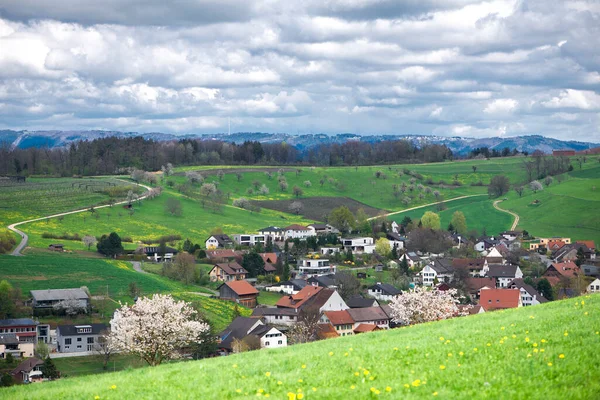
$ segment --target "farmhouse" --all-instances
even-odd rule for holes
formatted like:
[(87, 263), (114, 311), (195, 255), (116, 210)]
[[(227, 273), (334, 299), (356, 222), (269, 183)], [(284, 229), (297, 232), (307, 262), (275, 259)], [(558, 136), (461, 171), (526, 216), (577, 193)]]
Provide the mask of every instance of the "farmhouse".
[(278, 308), (291, 308), (301, 310), (307, 307), (312, 308), (319, 313), (325, 311), (345, 310), (349, 308), (336, 290), (315, 286), (307, 285), (300, 291), (297, 294), (280, 298), (276, 305)]
[(287, 346), (287, 339), (286, 335), (274, 327), (265, 324), (263, 320), (259, 318), (237, 317), (228, 327), (219, 334), (219, 348), (227, 353), (231, 353), (235, 350), (238, 342), (243, 342), (252, 349), (257, 348), (275, 348)]
[(234, 246), (234, 243), (228, 235), (224, 234), (215, 234), (206, 239), (205, 244), (205, 248), (208, 250), (213, 250), (219, 248), (230, 248)]
[(547, 301), (536, 289), (529, 285), (524, 282), (523, 279), (515, 279), (510, 283), (508, 287), (512, 289), (519, 289), (521, 293), (521, 298), (523, 306), (528, 306), (541, 304), (547, 302)]
[(99, 338), (108, 327), (106, 324), (88, 324), (86, 325), (59, 325), (56, 330), (57, 334), (57, 350), (62, 353), (87, 352), (93, 351), (95, 346), (98, 342)]
[(467, 285), (471, 299), (476, 300), (480, 298), (480, 294), (481, 290), (488, 289), (493, 289), (497, 287), (497, 283), (494, 278), (484, 277), (478, 277), (474, 278), (467, 278)]
[(234, 241), (237, 245), (251, 247), (258, 245), (262, 245), (265, 243), (266, 239), (265, 235), (259, 234), (236, 234), (232, 236)]
[(567, 281), (581, 273), (580, 269), (574, 262), (570, 261), (558, 263), (552, 263), (546, 270), (542, 275), (542, 277), (546, 278), (550, 283), (553, 287), (563, 281)]
[(346, 251), (351, 251), (355, 254), (371, 254), (375, 251), (375, 246), (373, 238), (369, 237), (360, 237), (356, 238), (342, 238), (341, 241), (343, 246)]
[(210, 278), (212, 282), (218, 281), (225, 282), (237, 280), (241, 280), (245, 279), (248, 272), (240, 265), (236, 262), (231, 262), (227, 263), (223, 263), (215, 264), (209, 273)]
[(82, 309), (87, 310), (90, 304), (90, 300), (88, 294), (83, 289), (77, 288), (71, 289), (58, 289), (36, 290), (31, 290), (30, 293), (32, 297), (32, 307), (38, 309), (51, 308), (60, 303), (69, 302), (73, 303), (72, 306)]
[(178, 250), (174, 248), (166, 246), (163, 247), (159, 246), (152, 246), (146, 247), (143, 250), (148, 260), (151, 260), (155, 262), (168, 261), (173, 259), (178, 252)]
[(402, 293), (401, 291), (390, 284), (378, 282), (374, 285), (368, 288), (368, 294), (378, 300), (387, 301), (391, 301), (393, 298)]
[(5, 334), (18, 334), (18, 338), (19, 342), (26, 342), (37, 343), (37, 330), (38, 322), (28, 318), (19, 318), (17, 319), (8, 319), (0, 320), (0, 335)]
[(293, 239), (299, 239), (304, 240), (308, 237), (312, 236), (316, 236), (315, 231), (306, 227), (297, 224), (293, 224), (283, 229), (285, 234), (283, 234), (284, 240)]
[(480, 304), (486, 312), (501, 309), (522, 307), (521, 292), (517, 289), (487, 289), (481, 291)]
[(256, 308), (259, 291), (246, 281), (244, 280), (235, 280), (226, 282), (219, 287), (219, 299), (233, 301), (249, 308)]
[(452, 260), (452, 266), (455, 270), (458, 269), (464, 269), (468, 270), (470, 276), (474, 277), (485, 276), (488, 270), (488, 266), (486, 258), (456, 258)]

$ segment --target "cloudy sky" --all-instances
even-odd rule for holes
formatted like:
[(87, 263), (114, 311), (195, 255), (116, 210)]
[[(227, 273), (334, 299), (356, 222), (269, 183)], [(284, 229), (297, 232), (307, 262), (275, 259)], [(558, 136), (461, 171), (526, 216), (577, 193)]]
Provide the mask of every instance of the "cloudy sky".
[(232, 130), (300, 133), (429, 134), (483, 137), (539, 133), (557, 138), (600, 141), (600, 0), (551, 1), (547, 0), (298, 0), (174, 0), (169, 7), (164, 0), (1, 0), (0, 5), (0, 128), (81, 130), (104, 129), (145, 132), (202, 133), (227, 132), (230, 117)]

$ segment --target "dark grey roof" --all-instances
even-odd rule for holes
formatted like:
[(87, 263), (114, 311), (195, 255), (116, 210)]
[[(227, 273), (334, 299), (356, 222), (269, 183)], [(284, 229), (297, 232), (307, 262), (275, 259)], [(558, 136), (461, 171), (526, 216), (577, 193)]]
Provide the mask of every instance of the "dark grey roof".
[(214, 234), (216, 235), (211, 235), (211, 237), (214, 237), (221, 246), (225, 246), (232, 245), (233, 243), (232, 239), (227, 235), (225, 234)]
[(32, 296), (35, 301), (58, 301), (67, 299), (72, 300), (89, 299), (88, 295), (83, 289), (77, 288), (71, 289), (58, 289), (36, 290), (31, 290), (30, 292)]
[(327, 224), (311, 224), (307, 226), (310, 227), (312, 227), (316, 229), (326, 229), (328, 228)]
[(258, 307), (253, 310), (252, 315), (253, 316), (281, 315), (294, 316), (298, 314), (296, 309), (288, 308), (266, 307)]
[(489, 270), (487, 274), (488, 277), (504, 277), (506, 278), (515, 277), (517, 269), (517, 266), (513, 265), (490, 265)]
[(387, 232), (387, 238), (396, 241), (406, 241), (406, 238), (402, 236), (397, 233), (393, 232)]
[(292, 286), (293, 288), (294, 289), (299, 291), (307, 285), (307, 281), (300, 279), (290, 279), (292, 280), (285, 281), (272, 285), (272, 287), (287, 286)]
[(250, 333), (251, 329), (255, 324), (259, 323), (260, 319), (258, 318), (240, 317), (236, 317), (228, 327), (219, 334), (222, 342), (218, 345), (222, 348), (231, 349), (231, 345), (234, 339), (238, 339), (239, 340), (245, 337)]
[(369, 307), (367, 308), (363, 308), (349, 309), (347, 310), (355, 322), (364, 322), (382, 320), (389, 320), (389, 318), (385, 311), (380, 307)]
[(364, 308), (376, 306), (379, 304), (377, 300), (369, 298), (365, 298), (361, 296), (354, 296), (349, 298), (346, 302), (347, 306), (351, 308)]
[(152, 255), (156, 253), (157, 253), (161, 254), (164, 249), (165, 254), (166, 253), (178, 254), (178, 250), (174, 248), (167, 246), (166, 245), (162, 251), (160, 247), (161, 246), (149, 246), (144, 248), (144, 253), (147, 255)]
[(325, 275), (312, 277), (307, 280), (308, 283), (313, 284), (317, 283), (317, 286), (323, 287), (327, 288), (332, 286), (336, 286), (336, 282), (335, 275), (331, 274), (327, 275)]
[(509, 287), (513, 287), (521, 289), (521, 288), (528, 292), (531, 296), (536, 296), (536, 298), (540, 303), (547, 302), (547, 298), (546, 300), (534, 287), (525, 283), (524, 280), (519, 278), (520, 279), (515, 279), (510, 283)]
[(259, 231), (257, 232), (280, 232), (285, 231), (281, 228), (273, 226), (269, 226), (269, 227), (257, 230)]
[[(57, 335), (60, 331), (60, 336), (73, 336), (82, 335), (99, 334), (108, 328), (108, 325), (99, 323), (95, 324), (91, 324), (69, 325), (59, 325), (57, 328)], [(85, 327), (91, 327), (92, 331), (85, 333), (78, 333), (77, 330), (79, 328), (83, 328)]]
[(384, 283), (378, 283), (368, 288), (371, 289), (379, 289), (381, 290), (383, 294), (390, 295), (394, 296), (402, 293), (401, 290), (397, 289), (397, 288), (390, 284)]
[(0, 320), (0, 327), (22, 326), (34, 325), (38, 325), (38, 322), (33, 321), (32, 319), (26, 318), (19, 318), (17, 319), (8, 319)]
[(19, 340), (17, 339), (17, 335), (13, 333), (4, 333), (0, 334), (0, 344), (18, 344)]
[(454, 269), (452, 266), (452, 259), (441, 258), (439, 259), (435, 259), (429, 266), (433, 269), (439, 274), (450, 274), (454, 273)]

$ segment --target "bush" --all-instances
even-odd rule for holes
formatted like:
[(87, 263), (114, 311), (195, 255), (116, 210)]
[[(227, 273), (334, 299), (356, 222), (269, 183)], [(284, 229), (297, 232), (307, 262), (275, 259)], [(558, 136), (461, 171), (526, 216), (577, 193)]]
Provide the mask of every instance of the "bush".
[(42, 238), (51, 239), (71, 240), (75, 241), (79, 241), (81, 240), (81, 236), (77, 233), (71, 234), (67, 233), (59, 234), (45, 232), (42, 234)]

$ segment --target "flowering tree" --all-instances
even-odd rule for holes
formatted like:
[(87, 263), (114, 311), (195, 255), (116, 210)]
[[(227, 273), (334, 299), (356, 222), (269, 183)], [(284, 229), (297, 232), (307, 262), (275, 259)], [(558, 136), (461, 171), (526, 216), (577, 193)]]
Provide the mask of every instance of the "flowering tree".
[(110, 340), (113, 350), (138, 355), (152, 366), (158, 365), (165, 360), (178, 357), (178, 350), (192, 343), (200, 343), (202, 335), (210, 329), (208, 324), (194, 320), (195, 312), (189, 304), (183, 301), (176, 301), (169, 295), (162, 295), (156, 294), (151, 298), (142, 297), (133, 306), (123, 305), (116, 310), (113, 318), (110, 322), (111, 326)]
[(420, 323), (445, 319), (461, 315), (467, 315), (469, 311), (461, 311), (457, 306), (458, 302), (456, 289), (452, 289), (445, 291), (432, 290), (420, 287), (415, 287), (415, 289), (404, 293), (394, 298), (390, 304), (392, 311), (392, 320), (397, 323), (403, 325), (410, 325)]

